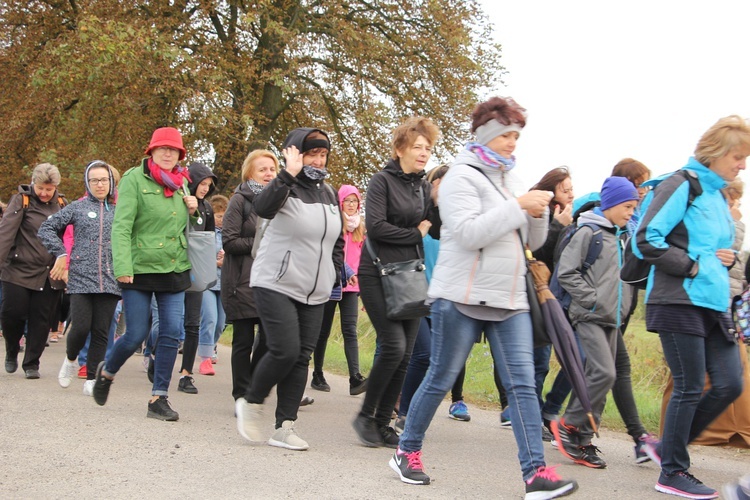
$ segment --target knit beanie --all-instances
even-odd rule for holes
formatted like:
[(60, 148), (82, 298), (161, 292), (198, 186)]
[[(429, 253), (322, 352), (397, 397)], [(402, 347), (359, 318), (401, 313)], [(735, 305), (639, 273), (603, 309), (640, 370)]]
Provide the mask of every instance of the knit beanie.
[(601, 190), (601, 202), (600, 207), (603, 211), (625, 202), (639, 200), (639, 194), (633, 183), (626, 178), (613, 176), (606, 179), (603, 184)]

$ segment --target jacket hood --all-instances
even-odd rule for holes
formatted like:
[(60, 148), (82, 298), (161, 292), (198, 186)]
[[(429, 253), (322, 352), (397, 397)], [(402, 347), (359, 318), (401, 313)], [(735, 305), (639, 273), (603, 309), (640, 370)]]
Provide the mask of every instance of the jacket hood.
[(687, 165), (682, 168), (695, 173), (702, 186), (704, 189), (708, 188), (711, 190), (720, 190), (727, 186), (727, 181), (725, 180), (714, 171), (700, 163), (692, 156), (688, 161)]
[(600, 209), (596, 208), (595, 209), (583, 212), (579, 217), (577, 223), (578, 227), (588, 223), (596, 224), (604, 228), (614, 229), (615, 227), (608, 219), (599, 213), (596, 212)]
[[(282, 145), (282, 149), (292, 146), (296, 146), (299, 151), (302, 152), (305, 138), (313, 132), (318, 132), (324, 135), (328, 139), (330, 145), (330, 139), (327, 133), (321, 129), (313, 128), (296, 128), (289, 132)], [(327, 168), (327, 161), (326, 166)]]
[(193, 162), (188, 167), (189, 174), (191, 179), (189, 186), (190, 191), (193, 196), (195, 195), (198, 185), (207, 178), (212, 178), (212, 183), (205, 197), (206, 199), (215, 191), (215, 185), (218, 180), (217, 176), (213, 174), (212, 170), (210, 169), (204, 164), (200, 162)]
[(427, 171), (423, 170), (415, 173), (405, 173), (402, 168), (400, 164), (400, 159), (390, 159), (384, 168), (384, 171), (396, 176), (407, 182), (425, 177)]
[(255, 194), (248, 185), (247, 182), (242, 182), (235, 188), (234, 193), (236, 195), (240, 195), (247, 199), (250, 201), (254, 200)]
[(355, 195), (359, 201), (360, 208), (362, 200), (359, 190), (355, 186), (343, 184), (340, 188), (338, 192), (340, 205), (343, 210), (343, 202), (346, 197), (353, 194)]
[[(35, 193), (33, 189), (33, 183), (29, 184), (22, 184), (18, 186), (18, 194), (25, 194), (34, 198), (38, 200), (38, 198)], [(57, 188), (52, 198), (56, 200), (59, 197), (65, 197)]]
[(108, 164), (99, 160), (94, 160), (86, 166), (84, 174), (84, 183), (86, 191), (89, 197), (96, 199), (96, 196), (92, 193), (89, 181), (89, 171), (94, 168), (105, 168), (108, 173), (110, 190), (109, 188), (108, 198), (109, 196), (110, 200), (116, 200), (116, 191), (115, 180), (111, 170)]

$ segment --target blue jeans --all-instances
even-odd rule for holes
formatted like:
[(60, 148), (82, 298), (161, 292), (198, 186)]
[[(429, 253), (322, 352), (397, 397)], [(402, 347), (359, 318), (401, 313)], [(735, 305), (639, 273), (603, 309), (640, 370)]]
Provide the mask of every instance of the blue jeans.
[(491, 349), (495, 367), (508, 394), (510, 417), (513, 424), (512, 428), (518, 448), (518, 456), (524, 480), (531, 478), (539, 467), (545, 465), (541, 430), (542, 424), (535, 390), (532, 327), (529, 313), (519, 313), (502, 322), (489, 322), (473, 319), (460, 313), (453, 302), (439, 298), (431, 307), (432, 337), (430, 369), (411, 402), (404, 432), (401, 437), (399, 445), (402, 450), (411, 452), (421, 450), (426, 431), (437, 409), (463, 367), (473, 346), (484, 332)]
[[(691, 465), (687, 445), (692, 441), (742, 393), (742, 372), (739, 352), (735, 344), (728, 341), (718, 328), (714, 328), (704, 337), (688, 334), (659, 332), (663, 352), (674, 379), (674, 388), (665, 412), (662, 439), (662, 472), (669, 474), (688, 470)], [(703, 392), (706, 372), (710, 376), (711, 388), (704, 394)]]
[[(108, 340), (105, 358), (108, 357), (113, 347), (115, 334), (117, 327), (119, 316), (122, 310), (122, 302), (118, 301), (112, 321), (110, 325), (108, 336)], [(88, 352), (91, 338), (89, 333), (83, 348), (80, 351), (77, 358), (79, 366), (80, 367), (87, 365)]]
[(150, 319), (151, 298), (155, 295), (159, 316), (158, 348), (154, 362), (154, 381), (152, 391), (153, 396), (168, 395), (168, 390), (177, 354), (182, 318), (184, 299), (184, 292), (173, 293), (155, 292), (147, 292), (138, 290), (124, 289), (122, 293), (123, 305), (126, 315), (127, 331), (115, 344), (110, 354), (106, 357), (105, 371), (113, 375), (117, 373), (122, 366), (143, 342), (149, 334), (151, 324)]
[(203, 292), (201, 312), (202, 312), (199, 337), (198, 356), (202, 358), (211, 358), (214, 354), (214, 348), (217, 341), (223, 331), (225, 324), (225, 315), (221, 301), (219, 290), (207, 290)]

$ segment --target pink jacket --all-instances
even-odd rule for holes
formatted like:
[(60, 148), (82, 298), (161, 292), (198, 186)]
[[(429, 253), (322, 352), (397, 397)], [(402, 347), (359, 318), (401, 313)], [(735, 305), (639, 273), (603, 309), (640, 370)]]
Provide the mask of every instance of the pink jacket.
[[(365, 241), (355, 242), (352, 241), (352, 233), (344, 229), (344, 254), (346, 264), (357, 274), (358, 268), (363, 247)], [(356, 187), (349, 185), (342, 185), (338, 192), (342, 210), (343, 213), (343, 200), (348, 196), (352, 194), (356, 195), (360, 202), (361, 209), (361, 195)], [(358, 293), (360, 291), (358, 285), (353, 286), (346, 286), (342, 292), (354, 292)]]

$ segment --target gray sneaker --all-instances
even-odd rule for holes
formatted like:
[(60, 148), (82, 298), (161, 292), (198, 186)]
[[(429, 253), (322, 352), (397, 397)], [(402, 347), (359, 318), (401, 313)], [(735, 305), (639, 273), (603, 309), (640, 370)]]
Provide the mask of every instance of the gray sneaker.
[(247, 440), (252, 442), (259, 443), (264, 441), (265, 437), (261, 427), (262, 412), (263, 406), (260, 404), (254, 404), (248, 403), (244, 397), (241, 397), (236, 400), (235, 406), (237, 425), (238, 430), (241, 436)]
[(294, 421), (288, 420), (282, 422), (282, 426), (276, 430), (272, 436), (268, 441), (269, 445), (288, 449), (297, 451), (301, 451), (309, 449), (309, 444), (298, 436), (294, 428)]

